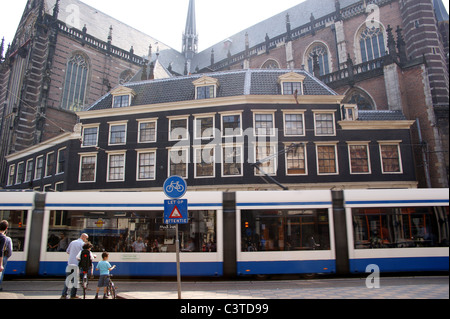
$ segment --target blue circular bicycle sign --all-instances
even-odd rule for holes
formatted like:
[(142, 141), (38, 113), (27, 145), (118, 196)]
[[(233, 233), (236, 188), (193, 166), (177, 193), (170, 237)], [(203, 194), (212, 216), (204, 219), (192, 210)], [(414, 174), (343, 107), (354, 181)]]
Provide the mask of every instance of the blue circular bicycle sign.
[(163, 188), (164, 188), (164, 192), (166, 196), (172, 199), (178, 199), (184, 196), (187, 190), (187, 186), (186, 182), (182, 177), (178, 176), (170, 176), (165, 182)]

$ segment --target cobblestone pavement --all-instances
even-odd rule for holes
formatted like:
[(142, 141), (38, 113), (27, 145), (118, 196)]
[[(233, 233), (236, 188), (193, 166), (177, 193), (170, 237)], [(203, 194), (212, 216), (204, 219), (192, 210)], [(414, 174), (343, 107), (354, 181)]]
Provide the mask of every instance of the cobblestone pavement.
[[(243, 300), (260, 299), (449, 299), (449, 276), (419, 276), (417, 277), (391, 277), (381, 278), (379, 289), (367, 289), (365, 278), (330, 278), (307, 280), (235, 281), (183, 281), (182, 286), (182, 298), (186, 300), (219, 299), (239, 299)], [(60, 299), (64, 280), (60, 280), (8, 280), (3, 283), (3, 290), (0, 294), (0, 299)], [(124, 281), (115, 279), (119, 297), (123, 299), (142, 299), (165, 300), (178, 298), (176, 282), (152, 280), (135, 281)], [(96, 285), (96, 279), (91, 284), (88, 299), (94, 299)]]

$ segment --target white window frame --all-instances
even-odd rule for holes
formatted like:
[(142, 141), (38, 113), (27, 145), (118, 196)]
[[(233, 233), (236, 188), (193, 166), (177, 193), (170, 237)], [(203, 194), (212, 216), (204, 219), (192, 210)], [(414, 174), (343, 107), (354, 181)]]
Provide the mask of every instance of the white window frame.
[[(157, 118), (150, 118), (148, 119), (139, 119), (138, 122), (138, 141), (137, 139), (138, 144), (154, 143), (157, 141), (158, 129), (158, 123)], [(145, 141), (141, 141), (141, 124), (146, 124), (148, 123), (154, 123), (155, 125), (155, 131), (154, 138), (153, 140)]]
[[(307, 144), (305, 143), (301, 143), (303, 148), (304, 157), (305, 165), (305, 173), (299, 174), (295, 174), (289, 173), (288, 168), (288, 156), (289, 152), (286, 152), (285, 155), (285, 162), (286, 172), (286, 176), (307, 176), (308, 174), (308, 167), (307, 148)], [(284, 143), (284, 145), (285, 149), (291, 146), (293, 144), (291, 143)]]
[[(193, 148), (194, 156), (194, 177), (197, 179), (215, 178), (216, 176), (216, 145), (214, 145), (208, 144), (210, 145), (196, 146)], [(202, 162), (197, 160), (199, 160), (197, 156), (197, 151), (201, 150), (201, 156), (205, 155), (203, 153), (206, 149), (209, 150), (213, 150), (213, 155), (211, 156), (212, 162), (207, 164), (212, 164), (213, 170), (213, 171), (212, 175), (208, 176), (198, 176), (197, 171), (197, 164)]]
[[(215, 138), (215, 127), (216, 129), (215, 120), (215, 113), (210, 113), (212, 114), (201, 114), (195, 115), (194, 120), (194, 137), (195, 139), (206, 140), (210, 140)], [(201, 125), (202, 124), (197, 122), (199, 121), (197, 120), (206, 119), (208, 118), (212, 118), (213, 119), (212, 124), (212, 129), (211, 136), (198, 136), (197, 133), (197, 129), (199, 124)], [(201, 127), (199, 128), (202, 129)]]
[[(243, 115), (243, 111), (237, 111), (239, 112), (234, 111), (232, 112), (224, 112), (220, 113), (221, 117), (221, 123), (222, 137), (241, 137), (243, 134), (243, 124), (242, 122), (243, 118), (242, 113)], [(226, 116), (239, 116), (240, 120), (239, 134), (235, 134), (237, 129), (233, 130), (233, 134), (229, 135), (227, 135), (225, 130), (224, 127), (224, 117), (228, 117)]]
[[(113, 96), (113, 103), (112, 108), (118, 108), (129, 107), (131, 104), (132, 95), (124, 94), (123, 95), (119, 95)], [(116, 106), (116, 99), (120, 98), (123, 103), (124, 97), (127, 97), (127, 101), (126, 105)]]
[(59, 173), (61, 165), (60, 158), (61, 154), (68, 148), (64, 147), (59, 149), (58, 150), (57, 156), (56, 171), (56, 175), (63, 174), (65, 169), (63, 165), (62, 170), (61, 173), (60, 171)]
[[(127, 141), (128, 122), (129, 121), (121, 121), (119, 122), (108, 122), (109, 126), (108, 142), (108, 146), (126, 145)], [(113, 143), (112, 138), (112, 128), (114, 127), (118, 127), (120, 126), (124, 126), (125, 130), (124, 131), (124, 141), (119, 143)]]
[[(283, 118), (284, 136), (287, 137), (302, 137), (306, 136), (306, 130), (305, 125), (306, 127), (305, 118), (305, 114), (306, 110), (284, 110), (283, 113)], [(288, 134), (287, 131), (287, 127), (286, 122), (287, 124), (286, 117), (288, 115), (301, 115), (303, 124), (302, 134)]]
[[(45, 167), (44, 169), (45, 164), (44, 155), (41, 155), (37, 157), (36, 158), (34, 170), (34, 180), (39, 180), (43, 178), (43, 176), (42, 176), (45, 171)], [(41, 159), (42, 159), (42, 167), (40, 169), (42, 170), (40, 175), (39, 177), (37, 173), (38, 169), (38, 164)]]
[(8, 175), (8, 179), (7, 186), (11, 186), (14, 185), (15, 177), (16, 174), (15, 173), (16, 166), (17, 165), (13, 164), (9, 166)]
[(184, 158), (183, 160), (186, 166), (185, 172), (185, 176), (179, 176), (186, 179), (188, 178), (188, 172), (190, 153), (189, 155), (190, 148), (188, 147), (171, 147), (173, 148), (168, 148), (168, 176), (173, 176), (173, 174), (171, 171), (171, 166), (172, 152), (183, 152), (183, 156)]
[[(270, 160), (263, 163), (261, 164), (265, 165), (266, 163), (270, 163), (270, 167), (273, 171), (274, 172), (269, 172), (267, 168), (268, 167), (260, 167), (270, 176), (277, 176), (278, 168), (278, 159), (276, 155), (278, 151), (277, 146), (278, 148), (278, 144), (274, 143), (253, 143), (254, 157), (254, 161), (255, 163), (259, 161), (260, 160), (264, 160), (265, 158), (272, 157)], [(268, 147), (272, 150), (270, 154), (266, 154), (264, 158), (258, 159), (257, 154), (258, 156), (257, 149), (259, 147)], [(265, 176), (262, 172), (255, 168), (254, 171), (254, 175), (257, 176)]]
[[(336, 114), (335, 116), (336, 111), (334, 110), (313, 110), (314, 118), (314, 126), (315, 136), (336, 136)], [(322, 115), (324, 114), (329, 115), (331, 114), (332, 116), (333, 128), (333, 133), (329, 134), (326, 134), (318, 133), (317, 116), (318, 115)]]
[[(318, 176), (337, 175), (339, 175), (339, 169), (338, 148), (338, 141), (334, 141), (336, 142), (316, 142), (316, 156), (317, 174)], [(322, 173), (320, 172), (319, 159), (319, 154), (318, 150), (320, 146), (332, 146), (334, 147), (335, 159), (335, 166), (336, 172), (334, 173)]]
[[(98, 153), (96, 152), (94, 153), (83, 153), (79, 154), (80, 158), (79, 166), (78, 183), (82, 184), (87, 183), (96, 183), (97, 172), (98, 164)], [(93, 181), (81, 181), (82, 172), (82, 168), (83, 158), (85, 157), (95, 157), (94, 179)]]
[[(254, 136), (265, 137), (272, 137), (276, 136), (276, 121), (275, 114), (276, 110), (252, 110), (253, 114), (253, 122), (254, 132)], [(259, 134), (256, 125), (256, 119), (257, 115), (271, 115), (272, 117), (272, 124), (271, 133), (269, 134)]]
[[(155, 148), (151, 148), (153, 149), (145, 149), (137, 150), (137, 163), (136, 168), (137, 166), (136, 179), (138, 181), (152, 181), (156, 180), (157, 166), (157, 149)], [(155, 162), (154, 167), (153, 178), (141, 178), (140, 175), (140, 167), (141, 169), (140, 162), (140, 156), (143, 154), (154, 154)]]
[[(18, 185), (24, 182), (24, 180), (26, 172), (25, 170), (26, 170), (25, 162), (23, 161), (22, 161), (17, 164), (17, 165), (15, 181), (15, 184)], [(24, 170), (22, 174), (23, 179), (21, 182), (19, 179), (19, 169), (22, 164)]]
[[(243, 168), (244, 156), (244, 145), (242, 144), (222, 144), (221, 147), (221, 159), (222, 163), (221, 167), (221, 176), (226, 178), (233, 177), (242, 177), (244, 174)], [(224, 165), (226, 164), (225, 159), (225, 148), (231, 148), (231, 147), (235, 148), (239, 148), (240, 150), (240, 168), (241, 174), (237, 175), (225, 175), (224, 172)], [(239, 164), (239, 163), (235, 163), (238, 164)]]
[[(100, 124), (91, 124), (89, 125), (83, 125), (82, 134), (82, 139), (81, 148), (85, 148), (96, 147), (98, 146), (99, 134), (99, 130)], [(95, 145), (85, 145), (85, 130), (88, 129), (94, 129), (94, 127), (97, 131), (96, 137), (96, 141)]]
[[(169, 128), (168, 137), (169, 141), (184, 141), (189, 140), (189, 116), (188, 116), (184, 115), (186, 116), (168, 117), (169, 121)], [(172, 121), (177, 121), (180, 120), (185, 120), (186, 122), (186, 130), (185, 135), (184, 137), (182, 134), (181, 139), (177, 138), (176, 139), (172, 138)]]
[[(34, 163), (35, 165), (34, 159), (28, 159), (26, 163), (26, 170), (24, 180), (24, 182), (31, 182), (32, 180), (34, 169)], [(33, 166), (30, 172), (30, 174), (27, 173), (29, 172), (28, 168), (31, 163)]]
[[(54, 156), (55, 152), (50, 152), (46, 154), (45, 171), (45, 178), (51, 177), (54, 174), (50, 174), (53, 172), (48, 172), (49, 158), (53, 153)], [(56, 165), (55, 164), (52, 169), (55, 169)], [(56, 164), (55, 162), (53, 163)], [(56, 160), (56, 157), (55, 158)]]
[[(126, 178), (126, 151), (111, 151), (109, 152), (105, 152), (108, 154), (107, 169), (107, 176), (106, 176), (108, 184), (109, 183), (124, 182)], [(110, 179), (110, 174), (111, 166), (110, 168), (111, 162), (111, 157), (113, 156), (123, 156), (123, 161), (122, 174), (123, 178), (121, 179)]]
[[(372, 174), (371, 162), (370, 149), (370, 142), (368, 141), (361, 141), (359, 142), (347, 142), (348, 146), (349, 169), (351, 175), (368, 175)], [(352, 162), (351, 151), (351, 147), (354, 146), (365, 146), (367, 149), (368, 168), (368, 172), (353, 172)]]
[[(381, 170), (383, 175), (396, 175), (403, 174), (403, 163), (402, 159), (401, 146), (400, 148), (402, 141), (400, 140), (396, 140), (394, 141), (378, 141), (379, 145), (380, 160), (381, 166)], [(383, 159), (382, 150), (382, 146), (396, 146), (398, 150), (399, 158), (398, 157), (399, 163), (399, 167), (400, 171), (398, 172), (385, 172), (384, 169)]]

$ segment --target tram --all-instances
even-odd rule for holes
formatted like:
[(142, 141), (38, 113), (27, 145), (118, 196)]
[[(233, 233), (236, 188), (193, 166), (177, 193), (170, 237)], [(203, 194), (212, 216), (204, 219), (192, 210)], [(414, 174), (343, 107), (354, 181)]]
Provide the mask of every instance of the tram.
[[(449, 189), (413, 189), (395, 190), (382, 190), (229, 192), (187, 192), (184, 198), (188, 200), (189, 224), (179, 226), (182, 276), (211, 277), (233, 277), (251, 275), (294, 274), (344, 274), (365, 273), (368, 265), (377, 265), (381, 272), (449, 271)], [(164, 194), (155, 192), (76, 192), (72, 193), (0, 192), (0, 219), (9, 221), (8, 235), (13, 239), (14, 252), (8, 263), (6, 274), (17, 276), (64, 276), (68, 257), (66, 251), (68, 244), (83, 233), (88, 234), (98, 261), (103, 251), (110, 252), (110, 262), (117, 265), (114, 275), (126, 277), (176, 276), (175, 239), (175, 226), (163, 224)]]

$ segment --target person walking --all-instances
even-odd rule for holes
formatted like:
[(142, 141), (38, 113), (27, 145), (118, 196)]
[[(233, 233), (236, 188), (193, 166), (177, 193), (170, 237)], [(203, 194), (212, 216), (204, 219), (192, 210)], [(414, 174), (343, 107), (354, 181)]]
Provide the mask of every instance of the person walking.
[(10, 237), (6, 236), (7, 230), (9, 225), (7, 221), (5, 220), (4, 220), (0, 222), (0, 291), (2, 291), (3, 290), (2, 285), (4, 275), (6, 271), (6, 265), (9, 257), (11, 257), (13, 249), (12, 245), (12, 241)]
[[(89, 236), (84, 232), (78, 239), (71, 242), (68, 247), (66, 251), (69, 255), (68, 262), (68, 266), (74, 266), (74, 269), (78, 268), (78, 263), (77, 256), (83, 249), (84, 244), (88, 241)], [(77, 285), (75, 284), (71, 290), (70, 299), (78, 299), (80, 298), (76, 295), (77, 291)], [(62, 292), (61, 299), (66, 299), (68, 292), (68, 288), (65, 280), (64, 288)], [(71, 275), (73, 271), (68, 273), (66, 270), (66, 279)]]

